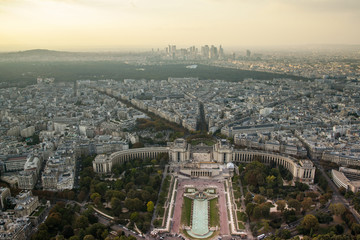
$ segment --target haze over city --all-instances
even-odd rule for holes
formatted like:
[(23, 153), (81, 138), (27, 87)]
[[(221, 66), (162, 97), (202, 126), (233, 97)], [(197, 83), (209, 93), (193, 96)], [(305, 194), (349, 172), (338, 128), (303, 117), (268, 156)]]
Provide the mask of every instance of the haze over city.
[(190, 45), (221, 44), (228, 48), (245, 47), (302, 46), (308, 44), (359, 44), (360, 34), (358, 28), (360, 21), (360, 2), (356, 0), (300, 0), (296, 1), (282, 0), (227, 0), (223, 1), (215, 0), (184, 0), (180, 1), (170, 0), (88, 0), (0, 0), (0, 51), (15, 51), (38, 48), (42, 48), (58, 50), (78, 50), (82, 51), (111, 50), (122, 50), (126, 49), (137, 50), (162, 47), (168, 44), (176, 44), (182, 48)]

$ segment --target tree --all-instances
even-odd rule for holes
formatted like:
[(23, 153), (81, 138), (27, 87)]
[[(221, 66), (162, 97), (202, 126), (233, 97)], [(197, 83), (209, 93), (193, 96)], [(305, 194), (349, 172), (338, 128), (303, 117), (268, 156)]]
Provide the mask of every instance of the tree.
[(95, 201), (96, 198), (100, 198), (101, 200), (101, 195), (98, 193), (96, 192), (92, 194), (91, 195), (90, 197), (92, 201)]
[(150, 200), (147, 204), (147, 211), (151, 213), (154, 209), (154, 203), (151, 201)]
[(318, 194), (317, 193), (313, 191), (308, 191), (310, 192), (306, 192), (306, 196), (312, 198), (313, 200), (317, 198), (318, 196)]
[(102, 237), (102, 233), (106, 230), (106, 226), (103, 226), (105, 225), (98, 223), (96, 223), (90, 226), (86, 229), (86, 233), (93, 236), (98, 239), (103, 239)]
[(299, 182), (295, 182), (295, 187), (299, 189), (298, 190), (303, 192), (309, 190), (309, 186), (307, 184)]
[(300, 225), (301, 228), (308, 233), (312, 230), (314, 231), (318, 230), (319, 224), (318, 219), (313, 215), (309, 214), (305, 216)]
[(294, 210), (291, 210), (285, 209), (283, 213), (284, 218), (286, 222), (286, 223), (290, 223), (295, 221), (297, 220), (296, 213)]
[(65, 225), (63, 229), (62, 234), (66, 239), (69, 238), (74, 235), (74, 232), (72, 227), (70, 226), (72, 225)]
[(360, 224), (354, 223), (351, 225), (351, 229), (354, 233), (356, 235), (360, 234)]
[(342, 225), (338, 224), (335, 226), (335, 233), (338, 234), (343, 234), (344, 232), (344, 227)]
[(149, 201), (151, 199), (151, 195), (149, 191), (145, 190), (144, 189), (141, 193), (141, 199), (144, 201)]
[(47, 226), (50, 232), (60, 229), (61, 229), (62, 217), (60, 213), (56, 212), (52, 212), (46, 220), (45, 223)]
[(300, 201), (300, 202), (304, 200), (305, 194), (302, 192), (301, 191), (298, 195), (297, 193), (296, 200)]
[(253, 197), (248, 191), (245, 196), (245, 204), (247, 204), (251, 202), (252, 202)]
[(277, 208), (277, 210), (281, 211), (282, 212), (283, 212), (286, 206), (286, 204), (285, 200), (279, 200), (276, 202)]
[(34, 240), (46, 240), (50, 239), (50, 235), (48, 231), (46, 230), (40, 230), (39, 228), (39, 231), (33, 235), (31, 239)]
[(262, 195), (257, 194), (257, 196), (256, 194), (253, 200), (257, 203), (260, 204), (265, 202), (265, 197), (262, 196)]
[(132, 222), (136, 222), (137, 221), (139, 217), (139, 213), (137, 212), (133, 212), (132, 214), (131, 212), (130, 219)]
[(140, 148), (144, 147), (144, 144), (139, 142), (135, 143), (132, 145), (132, 148)]
[(118, 198), (114, 197), (111, 200), (111, 207), (115, 215), (119, 215), (121, 213), (122, 209), (121, 201)]
[(260, 219), (262, 216), (262, 210), (261, 206), (255, 206), (253, 210), (253, 212), (252, 216), (256, 219)]
[(342, 185), (339, 189), (340, 194), (342, 194), (344, 196), (346, 194), (346, 190)]
[(328, 201), (324, 195), (321, 195), (319, 199), (320, 204), (323, 206), (328, 202), (326, 201)]
[(246, 206), (246, 212), (248, 216), (252, 216), (254, 209), (256, 206), (256, 204), (252, 203), (248, 203)]
[(304, 211), (308, 211), (313, 203), (312, 199), (309, 197), (305, 198), (304, 199), (301, 203), (302, 207)]
[(80, 192), (77, 197), (78, 201), (82, 202), (83, 201), (84, 201), (86, 196), (86, 192), (84, 191), (80, 191)]
[(95, 240), (95, 238), (91, 235), (87, 235), (82, 239), (85, 240)]
[(293, 208), (297, 211), (300, 211), (301, 207), (301, 204), (298, 200), (294, 199), (290, 199), (289, 201), (288, 199), (288, 204), (289, 208)]
[(73, 200), (75, 196), (75, 195), (74, 191), (70, 191), (67, 193), (67, 197), (69, 200)]
[(271, 198), (273, 195), (273, 191), (274, 193), (273, 189), (267, 189), (266, 193), (269, 198)]
[(323, 223), (328, 224), (332, 221), (333, 221), (333, 219), (332, 215), (324, 212), (319, 212), (314, 216), (316, 216), (319, 222), (319, 223)]
[(98, 207), (100, 207), (102, 203), (101, 201), (101, 197), (96, 197), (94, 200), (95, 205)]
[(264, 203), (260, 205), (261, 209), (261, 213), (263, 218), (265, 218), (269, 217), (270, 211), (270, 205), (266, 203)]
[(350, 190), (348, 190), (345, 194), (345, 198), (348, 199), (352, 199), (354, 197), (354, 193)]
[(80, 240), (79, 236), (75, 236), (77, 235), (70, 237), (69, 240)]
[(126, 208), (127, 208), (131, 211), (140, 211), (143, 207), (143, 202), (137, 198), (133, 199), (129, 198), (127, 198), (124, 203)]
[(83, 229), (87, 227), (89, 224), (88, 218), (85, 216), (82, 215), (78, 217), (75, 222), (75, 227), (78, 228), (83, 228)]
[(341, 216), (346, 210), (345, 206), (341, 203), (337, 203), (333, 204), (330, 204), (329, 209), (334, 215)]
[(291, 232), (289, 230), (285, 229), (281, 230), (277, 230), (276, 232), (276, 236), (282, 239), (287, 239), (291, 238)]
[(101, 195), (101, 196), (105, 196), (105, 195), (107, 188), (107, 184), (104, 182), (99, 182), (101, 183), (97, 183), (95, 186), (95, 191)]
[(266, 179), (267, 184), (268, 188), (272, 188), (275, 187), (275, 182), (276, 184), (275, 180), (276, 182), (276, 177), (272, 175), (271, 176), (267, 176)]

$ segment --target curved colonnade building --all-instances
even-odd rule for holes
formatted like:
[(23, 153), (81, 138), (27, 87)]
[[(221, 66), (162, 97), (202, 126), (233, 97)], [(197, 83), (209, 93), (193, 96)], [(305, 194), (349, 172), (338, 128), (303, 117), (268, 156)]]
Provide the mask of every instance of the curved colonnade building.
[(343, 167), (339, 167), (339, 171), (332, 169), (332, 177), (334, 182), (337, 186), (339, 188), (343, 187), (347, 190), (349, 190), (353, 192), (353, 193), (357, 193), (359, 191), (360, 187), (360, 170)]
[(315, 168), (312, 162), (306, 159), (301, 160), (285, 155), (278, 154), (273, 152), (269, 152), (252, 150), (240, 150), (234, 149), (232, 145), (228, 142), (224, 140), (220, 140), (213, 146), (209, 146), (201, 145), (193, 146), (189, 144), (183, 139), (177, 139), (173, 142), (169, 143), (167, 147), (154, 147), (130, 149), (113, 153), (108, 156), (102, 154), (97, 156), (93, 162), (93, 168), (96, 173), (110, 173), (113, 165), (120, 164), (133, 159), (156, 158), (157, 154), (165, 153), (169, 154), (170, 165), (182, 168), (190, 177), (210, 177), (215, 176), (218, 169), (230, 163), (249, 163), (253, 161), (258, 161), (265, 164), (274, 164), (283, 166), (291, 172), (295, 181), (298, 181), (311, 184), (314, 182), (315, 172)]

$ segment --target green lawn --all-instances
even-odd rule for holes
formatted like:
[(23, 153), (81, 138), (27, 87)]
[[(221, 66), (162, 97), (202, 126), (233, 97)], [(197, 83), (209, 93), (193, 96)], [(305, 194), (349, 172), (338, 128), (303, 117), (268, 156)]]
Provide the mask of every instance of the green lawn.
[(218, 199), (216, 198), (211, 200), (210, 199), (209, 205), (210, 203), (210, 226), (212, 227), (219, 226), (219, 213), (217, 205), (218, 201)]
[(247, 218), (246, 213), (238, 211), (237, 212), (237, 217), (239, 221), (241, 221), (246, 222), (247, 220)]
[(181, 218), (181, 223), (187, 226), (190, 226), (191, 212), (192, 200), (186, 197), (184, 197), (183, 200), (184, 201), (183, 204)]
[(35, 216), (36, 217), (40, 215), (46, 208), (45, 206), (40, 206), (33, 212), (32, 216)]
[(238, 224), (238, 228), (241, 230), (245, 229), (245, 227), (242, 222), (239, 221)]

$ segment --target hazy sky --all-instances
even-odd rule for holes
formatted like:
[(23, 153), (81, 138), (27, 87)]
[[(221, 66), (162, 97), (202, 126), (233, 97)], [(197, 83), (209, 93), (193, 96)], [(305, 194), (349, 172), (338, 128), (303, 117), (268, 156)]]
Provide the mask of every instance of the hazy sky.
[(313, 44), (360, 44), (360, 0), (0, 0), (0, 51), (20, 50), (36, 48), (45, 48), (59, 50), (85, 50), (137, 48), (163, 48), (169, 44), (175, 44), (180, 47), (187, 47), (191, 45), (199, 46), (205, 44), (223, 45), (224, 47), (273, 46)]

